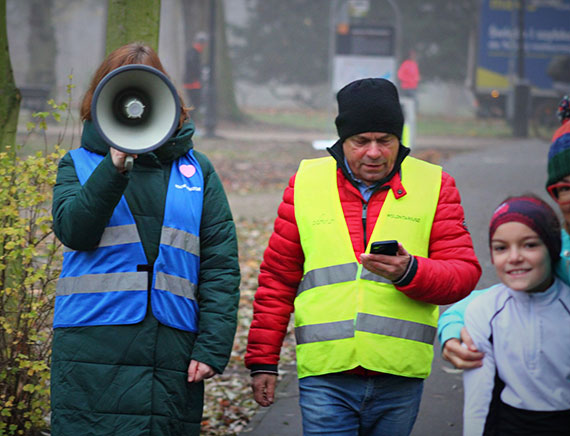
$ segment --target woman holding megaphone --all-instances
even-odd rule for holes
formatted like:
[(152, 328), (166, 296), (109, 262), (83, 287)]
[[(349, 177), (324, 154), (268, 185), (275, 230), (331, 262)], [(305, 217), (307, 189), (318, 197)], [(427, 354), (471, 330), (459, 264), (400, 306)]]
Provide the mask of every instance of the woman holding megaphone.
[[(52, 435), (199, 435), (203, 405), (203, 380), (223, 371), (229, 358), (235, 333), (240, 281), (235, 228), (229, 206), (221, 182), (208, 158), (193, 148), (194, 126), (154, 50), (142, 44), (132, 43), (119, 48), (107, 56), (96, 72), (80, 106), (83, 129), (80, 148), (68, 152), (61, 160), (54, 189), (53, 210), (54, 231), (65, 247), (63, 266), (56, 293), (51, 383), (52, 399)], [(129, 157), (134, 157), (134, 165), (125, 165)]]

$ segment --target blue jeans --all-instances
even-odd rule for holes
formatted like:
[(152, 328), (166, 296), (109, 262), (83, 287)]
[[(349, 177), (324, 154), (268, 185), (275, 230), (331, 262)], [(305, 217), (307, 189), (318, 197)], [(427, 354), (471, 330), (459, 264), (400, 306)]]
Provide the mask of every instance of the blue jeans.
[(398, 436), (409, 435), (416, 419), (423, 389), (423, 379), (402, 377), (388, 374), (365, 376), (339, 373), (320, 376), (305, 377), (299, 380), (300, 400), (304, 435), (341, 435), (345, 436), (366, 435), (381, 435)]

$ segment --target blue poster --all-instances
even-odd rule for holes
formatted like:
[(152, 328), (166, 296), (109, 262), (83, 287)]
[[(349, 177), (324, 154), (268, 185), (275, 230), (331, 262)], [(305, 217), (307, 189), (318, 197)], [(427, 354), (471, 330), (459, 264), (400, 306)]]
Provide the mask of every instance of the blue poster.
[[(524, 48), (525, 56), (524, 69), (525, 77), (533, 87), (543, 89), (552, 89), (552, 78), (548, 77), (547, 69), (553, 57), (562, 55), (570, 56), (570, 0), (527, 0), (524, 16)], [(483, 0), (481, 4), (478, 50), (477, 83), (478, 88), (501, 87), (496, 84), (508, 86), (509, 78), (514, 76), (517, 72), (519, 0)]]

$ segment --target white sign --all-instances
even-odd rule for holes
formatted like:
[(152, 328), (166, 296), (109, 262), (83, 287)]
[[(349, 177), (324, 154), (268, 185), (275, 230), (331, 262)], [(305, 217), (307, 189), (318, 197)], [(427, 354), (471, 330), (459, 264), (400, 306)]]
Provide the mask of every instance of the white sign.
[(314, 149), (319, 150), (324, 150), (329, 147), (331, 147), (339, 140), (337, 139), (323, 139), (319, 140), (314, 140), (312, 143)]
[(395, 66), (395, 57), (377, 57), (349, 55), (335, 55), (333, 63), (333, 77), (332, 90), (334, 94), (347, 84), (355, 80), (366, 78), (383, 78), (394, 82)]
[(350, 16), (355, 17), (365, 17), (369, 11), (370, 7), (370, 3), (369, 0), (349, 0), (349, 12)]

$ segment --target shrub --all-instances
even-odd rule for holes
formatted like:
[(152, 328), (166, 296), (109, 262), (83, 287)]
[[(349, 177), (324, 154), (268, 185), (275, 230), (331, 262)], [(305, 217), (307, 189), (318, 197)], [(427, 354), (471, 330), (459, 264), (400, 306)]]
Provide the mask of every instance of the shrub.
[(25, 158), (18, 157), (17, 149), (8, 147), (6, 152), (0, 153), (0, 275), (0, 435), (36, 435), (49, 426), (46, 419), (49, 411), (49, 362), (51, 350), (53, 305), (55, 285), (61, 266), (61, 254), (60, 245), (51, 228), (51, 198), (57, 170), (57, 162), (64, 153), (58, 148), (51, 152), (44, 151)]

